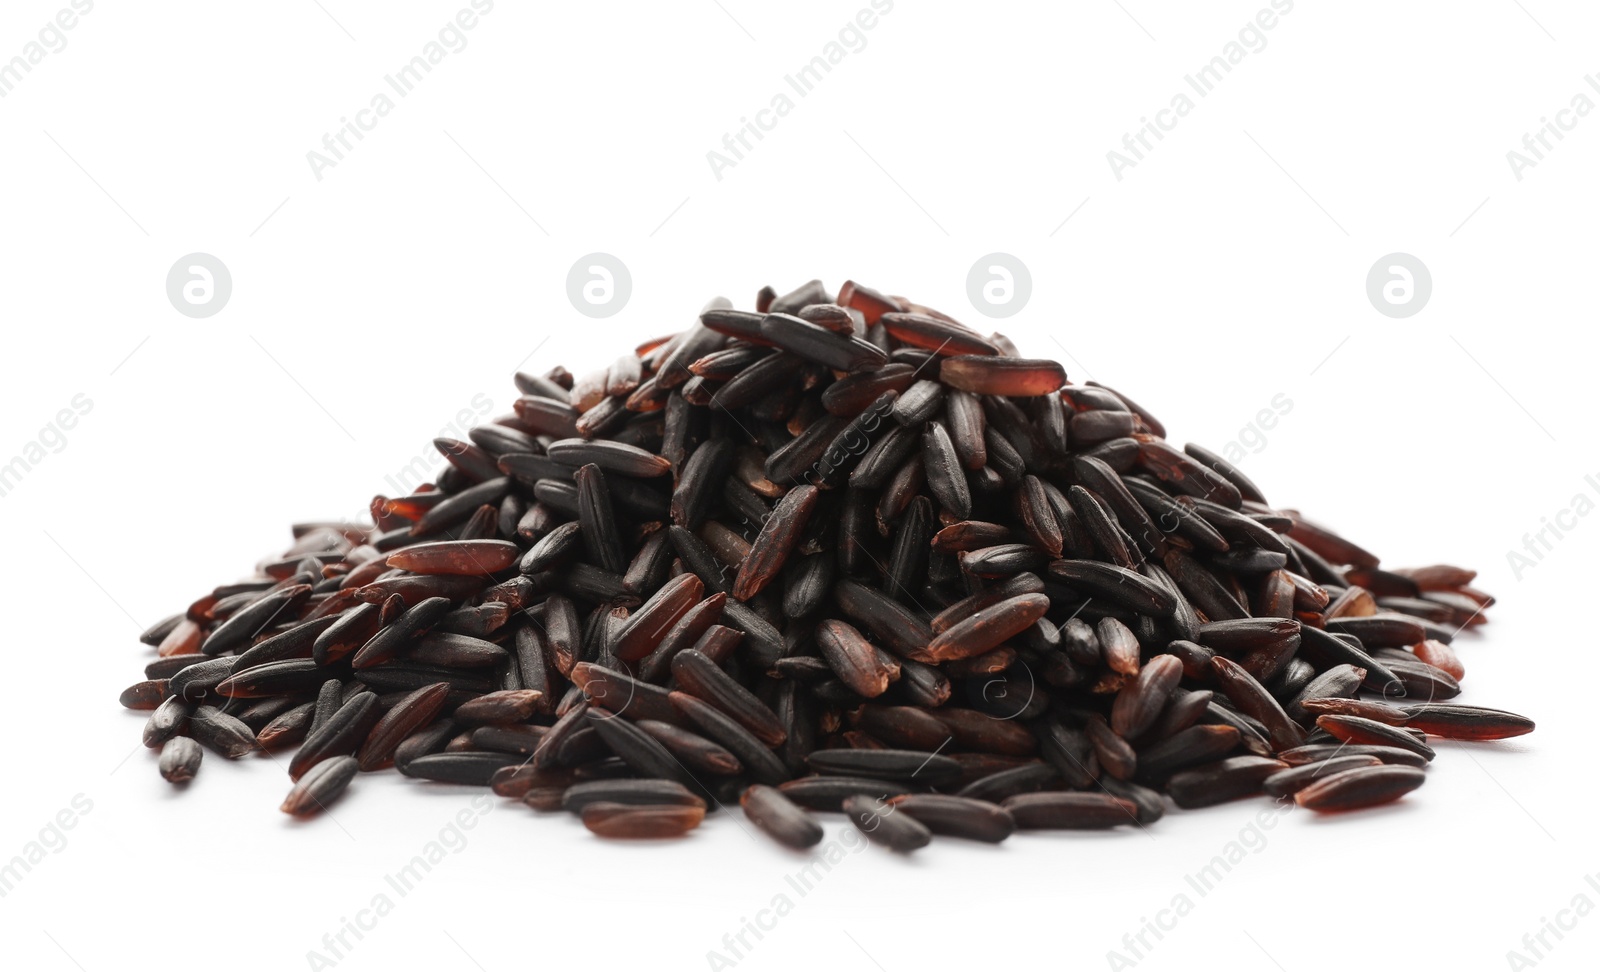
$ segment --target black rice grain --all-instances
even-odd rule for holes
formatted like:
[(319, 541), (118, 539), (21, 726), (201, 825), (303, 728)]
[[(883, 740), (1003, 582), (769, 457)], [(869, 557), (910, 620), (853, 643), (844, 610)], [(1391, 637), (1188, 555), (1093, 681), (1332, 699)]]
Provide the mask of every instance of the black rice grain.
[(907, 814), (899, 812), (897, 807), (873, 796), (853, 795), (843, 799), (842, 809), (853, 825), (871, 842), (895, 851), (908, 852), (926, 846), (931, 840), (932, 833), (929, 828)]
[(158, 763), (159, 770), (163, 778), (172, 783), (186, 783), (194, 777), (202, 760), (203, 752), (199, 744), (192, 738), (185, 736), (174, 736), (163, 745)]
[(360, 767), (355, 757), (343, 756), (323, 761), (310, 769), (294, 786), (280, 807), (282, 812), (300, 816), (309, 816), (323, 811), (342, 794), (356, 775)]

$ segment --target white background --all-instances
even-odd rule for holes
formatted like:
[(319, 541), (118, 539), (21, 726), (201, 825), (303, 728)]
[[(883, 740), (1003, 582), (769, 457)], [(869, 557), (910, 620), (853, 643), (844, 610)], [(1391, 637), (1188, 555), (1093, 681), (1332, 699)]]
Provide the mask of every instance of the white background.
[[(499, 2), (449, 55), (319, 182), (306, 158), (468, 2), (123, 5), (102, 1), (0, 101), (0, 308), (7, 342), (0, 388), (0, 462), (22, 453), (80, 392), (93, 407), (0, 502), (7, 615), (0, 861), (18, 853), (80, 793), (93, 807), (0, 903), (7, 968), (109, 970), (190, 964), (291, 970), (385, 890), (395, 904), (337, 968), (708, 967), (707, 953), (784, 892), (795, 904), (738, 969), (1104, 968), (1123, 938), (1187, 891), (1195, 906), (1137, 965), (1141, 969), (1499, 968), (1580, 892), (1599, 905), (1600, 840), (1592, 834), (1595, 556), (1600, 517), (1587, 517), (1518, 578), (1506, 556), (1593, 486), (1595, 183), (1600, 117), (1586, 117), (1519, 181), (1505, 156), (1600, 73), (1600, 11), (1575, 2), (1298, 3), (1142, 163), (1115, 178), (1105, 156), (1268, 5), (1250, 2), (896, 3), (847, 57), (720, 181), (705, 157), (865, 8), (866, 0), (779, 6), (740, 0), (595, 5)], [(747, 306), (763, 283), (786, 290), (813, 276), (908, 294), (1134, 395), (1182, 441), (1258, 445), (1240, 464), (1276, 502), (1304, 509), (1399, 563), (1473, 564), (1500, 600), (1483, 635), (1461, 637), (1468, 701), (1525, 711), (1540, 721), (1535, 735), (1472, 748), (1444, 743), (1426, 786), (1396, 807), (1333, 820), (1291, 813), (1205, 898), (1183, 883), (1252, 823), (1264, 800), (1171, 815), (1147, 832), (1021, 836), (996, 849), (944, 839), (910, 859), (854, 853), (802, 899), (783, 880), (807, 863), (724, 817), (671, 846), (605, 845), (570, 819), (499, 802), (406, 898), (383, 883), (470, 804), (475, 791), (361, 777), (329, 818), (300, 826), (276, 811), (288, 781), (272, 760), (207, 761), (186, 793), (165, 784), (116, 696), (149, 658), (138, 630), (286, 546), (291, 521), (354, 515), (479, 393), (508, 411), (515, 367), (593, 369), (644, 338), (679, 328), (715, 293)], [(566, 271), (590, 251), (614, 253), (632, 270), (631, 302), (605, 321), (579, 316), (566, 299)], [(1034, 293), (1020, 315), (992, 325), (966, 299), (968, 268), (998, 250), (1030, 267)], [(163, 291), (173, 261), (199, 250), (228, 264), (234, 293), (214, 318), (180, 317)], [(1369, 266), (1400, 250), (1432, 269), (1433, 298), (1414, 318), (1381, 317), (1363, 289)], [(0, 61), (19, 55), (66, 0), (10, 0), (0, 12)], [(1600, 919), (1591, 913), (1542, 954), (1538, 968), (1594, 968)], [(1279, 392), (1294, 406), (1263, 438), (1245, 429)]]

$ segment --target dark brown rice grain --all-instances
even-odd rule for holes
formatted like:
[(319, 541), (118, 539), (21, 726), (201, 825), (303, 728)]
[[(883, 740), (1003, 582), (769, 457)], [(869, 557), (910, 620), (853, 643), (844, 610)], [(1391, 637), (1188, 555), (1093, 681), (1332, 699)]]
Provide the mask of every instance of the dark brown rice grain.
[(193, 779), (202, 761), (203, 751), (195, 739), (185, 736), (174, 736), (163, 744), (158, 764), (162, 777), (172, 783), (185, 783)]
[(1017, 795), (1004, 800), (1001, 807), (1010, 813), (1018, 829), (1104, 829), (1120, 825), (1137, 823), (1138, 809), (1134, 803), (1106, 793), (1062, 793), (1044, 792)]
[(581, 819), (585, 827), (598, 836), (616, 839), (661, 839), (681, 836), (699, 826), (705, 815), (704, 806), (666, 805), (631, 805), (603, 802), (597, 802), (586, 805), (581, 812)]
[(1363, 808), (1392, 802), (1422, 785), (1426, 778), (1422, 770), (1406, 766), (1383, 765), (1350, 769), (1326, 777), (1299, 790), (1294, 795), (1295, 803), (1304, 808), (1324, 812), (1335, 812)]
[(341, 756), (321, 762), (306, 772), (290, 791), (280, 808), (282, 812), (302, 816), (309, 816), (323, 811), (342, 794), (357, 774), (359, 768), (355, 757)]

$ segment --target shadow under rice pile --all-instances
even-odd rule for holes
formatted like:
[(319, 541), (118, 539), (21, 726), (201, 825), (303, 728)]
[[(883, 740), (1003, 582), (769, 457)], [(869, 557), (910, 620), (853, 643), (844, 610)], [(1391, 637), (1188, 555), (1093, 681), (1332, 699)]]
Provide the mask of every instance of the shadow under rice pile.
[(763, 288), (750, 312), (716, 299), (685, 332), (647, 343), (588, 376), (518, 374), (516, 411), (437, 445), (449, 463), (433, 485), (371, 502), (372, 527), (331, 522), (296, 526), (292, 547), (245, 582), (220, 586), (142, 636), (159, 654), (121, 701), (152, 712), (143, 735), (169, 781), (204, 780), (201, 747), (227, 759), (279, 751), (293, 781), (283, 811), (316, 814), (363, 773), (393, 768), (416, 780), (484, 786), (538, 810), (567, 810), (602, 837), (661, 838), (691, 831), (710, 810), (733, 808), (782, 844), (803, 849), (823, 837), (815, 812), (845, 813), (870, 841), (905, 851), (936, 834), (999, 842), (1018, 829), (1149, 826), (1167, 811), (1262, 795), (1324, 812), (1392, 802), (1422, 784), (1435, 739), (1492, 740), (1531, 731), (1524, 716), (1454, 703), (1464, 671), (1451, 642), (1493, 602), (1461, 567), (1382, 568), (1376, 555), (1267, 498), (1221, 455), (1168, 442), (1163, 424), (1125, 395), (1097, 383), (1072, 384), (1056, 361), (1023, 358), (1004, 336), (983, 336), (935, 310), (848, 281), (835, 296), (815, 280), (784, 296)]

